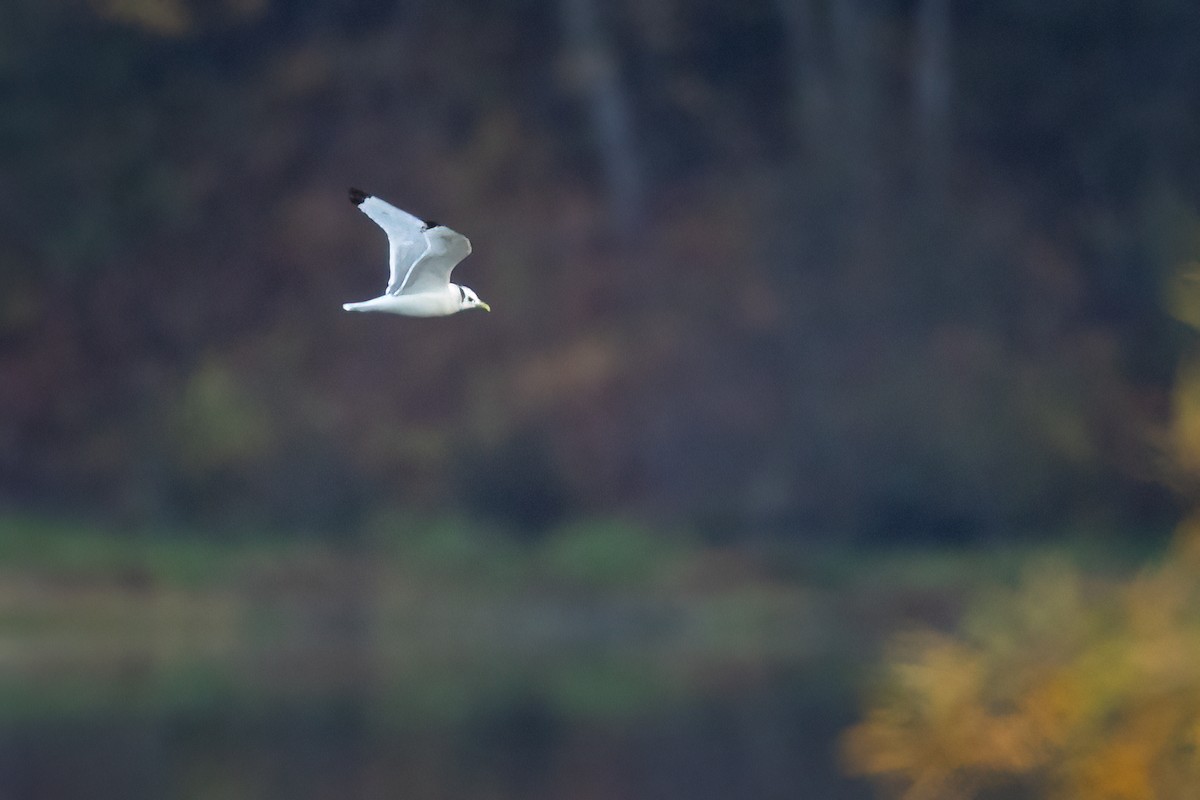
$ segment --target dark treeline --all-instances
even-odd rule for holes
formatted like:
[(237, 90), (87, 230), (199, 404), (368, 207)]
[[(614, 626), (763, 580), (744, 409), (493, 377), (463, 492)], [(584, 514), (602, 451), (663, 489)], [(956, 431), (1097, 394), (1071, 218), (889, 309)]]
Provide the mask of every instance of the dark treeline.
[[(0, 14), (0, 501), (101, 513), (116, 518), (351, 531), (393, 511), (457, 511), (533, 533), (570, 516), (628, 514), (692, 526), (718, 537), (757, 534), (971, 538), (1006, 529), (1156, 520), (1172, 513), (1161, 449), (1175, 366), (1186, 342), (1164, 311), (1163, 290), (1196, 241), (1200, 156), (1200, 7), (1184, 0), (1119, 3), (917, 0), (637, 0), (557, 0), (307, 3), (296, 0), (80, 0), (64, 4), (13, 0)], [(339, 304), (376, 295), (385, 281), (384, 237), (343, 198), (353, 184), (471, 235), (476, 253), (457, 271), (496, 311), (427, 322), (342, 314)]]

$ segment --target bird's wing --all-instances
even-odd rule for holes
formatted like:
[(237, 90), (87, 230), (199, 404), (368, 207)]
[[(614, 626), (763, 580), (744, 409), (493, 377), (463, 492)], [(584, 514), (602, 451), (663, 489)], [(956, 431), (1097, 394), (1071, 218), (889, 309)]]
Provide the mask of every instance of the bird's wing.
[(442, 289), (448, 285), (452, 269), (471, 252), (471, 245), (466, 237), (444, 226), (435, 226), (425, 231), (424, 236), (428, 246), (412, 265), (397, 294), (414, 294)]
[(424, 234), (426, 225), (422, 220), (395, 207), (379, 198), (353, 188), (350, 191), (350, 198), (364, 213), (384, 230), (388, 238), (390, 275), (386, 294), (400, 294), (415, 264), (425, 253), (428, 243)]

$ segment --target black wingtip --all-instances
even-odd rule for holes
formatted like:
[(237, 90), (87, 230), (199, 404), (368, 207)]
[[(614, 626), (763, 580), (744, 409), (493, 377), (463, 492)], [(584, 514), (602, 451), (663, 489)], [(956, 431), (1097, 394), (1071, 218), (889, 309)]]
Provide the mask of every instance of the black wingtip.
[(435, 228), (439, 226), (439, 223), (433, 220), (423, 220), (424, 224), (427, 229)]
[(362, 204), (369, 196), (368, 194), (357, 188), (349, 188), (349, 195), (351, 202), (357, 206)]

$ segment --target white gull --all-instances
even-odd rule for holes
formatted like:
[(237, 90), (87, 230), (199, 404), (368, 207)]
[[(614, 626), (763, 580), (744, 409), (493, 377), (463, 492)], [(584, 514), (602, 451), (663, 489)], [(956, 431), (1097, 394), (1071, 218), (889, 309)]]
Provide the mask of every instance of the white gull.
[(466, 237), (447, 227), (432, 221), (424, 221), (360, 190), (352, 188), (349, 193), (351, 201), (384, 230), (388, 237), (390, 256), (390, 279), (384, 294), (371, 300), (343, 304), (346, 311), (383, 312), (415, 317), (433, 317), (449, 315), (472, 308), (492, 309), (470, 289), (448, 281), (453, 268), (471, 252), (471, 245)]

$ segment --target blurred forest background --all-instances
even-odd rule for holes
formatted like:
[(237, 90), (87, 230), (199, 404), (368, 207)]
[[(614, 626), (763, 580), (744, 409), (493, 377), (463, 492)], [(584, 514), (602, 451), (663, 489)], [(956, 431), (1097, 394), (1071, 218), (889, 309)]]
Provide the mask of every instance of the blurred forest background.
[[(869, 797), (860, 774), (903, 797), (1187, 797), (1198, 779), (1200, 523), (1191, 520), (1200, 472), (1200, 5), (1182, 0), (951, 3), (947, 0), (404, 0), (8, 0), (0, 8), (0, 704), (0, 790), (20, 797), (569, 797)], [(376, 296), (385, 283), (385, 236), (345, 199), (353, 185), (469, 235), (475, 251), (454, 273), (495, 309), (433, 321), (343, 313), (341, 303)]]
[[(1196, 252), (1200, 152), (1198, 12), (1189, 2), (1112, 3), (776, 2), (353, 2), (317, 5), (290, 0), (7, 2), (3, 22), (0, 237), (0, 490), (9, 505), (75, 510), (131, 522), (185, 520), (220, 527), (254, 524), (348, 535), (387, 509), (456, 510), (530, 534), (569, 517), (622, 514), (694, 526), (717, 537), (928, 537), (958, 541), (1075, 523), (1141, 525), (1173, 514), (1171, 460), (1163, 457), (1177, 367), (1188, 342), (1164, 301), (1172, 277)], [(477, 249), (455, 275), (491, 302), (497, 312), (428, 323), (343, 315), (339, 303), (374, 295), (384, 280), (385, 240), (344, 199), (351, 183), (468, 233)]]

